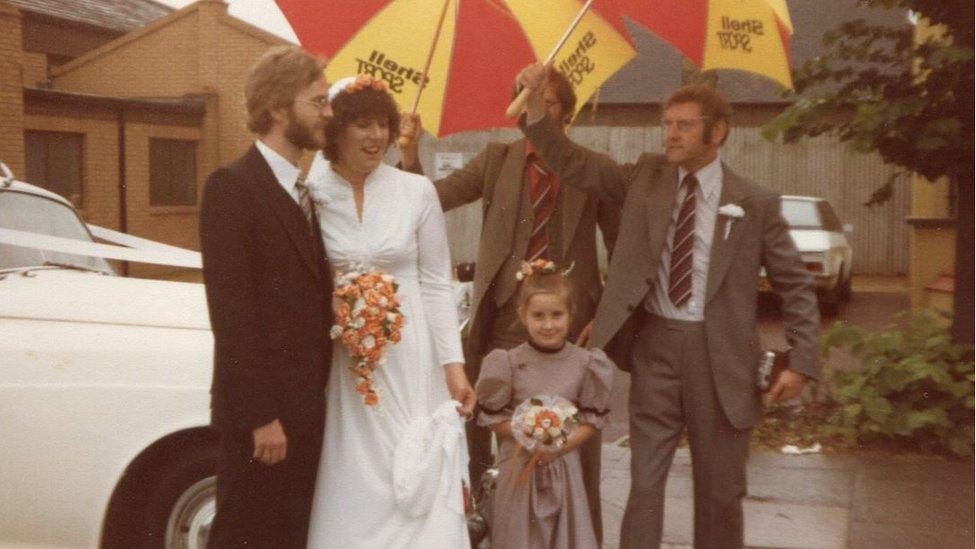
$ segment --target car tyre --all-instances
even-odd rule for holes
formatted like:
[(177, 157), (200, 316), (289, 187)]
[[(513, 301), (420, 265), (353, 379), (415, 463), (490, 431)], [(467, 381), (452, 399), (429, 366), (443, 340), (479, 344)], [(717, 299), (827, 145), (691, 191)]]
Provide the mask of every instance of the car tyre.
[[(852, 296), (852, 274), (848, 273), (844, 279), (842, 284), (840, 288), (840, 300), (844, 302), (848, 302)], [(843, 269), (841, 271), (843, 274)]]
[(205, 549), (216, 508), (216, 462), (217, 448), (212, 445), (202, 445), (173, 455), (173, 459), (163, 464), (154, 489), (149, 492), (144, 521), (147, 547), (171, 549)]

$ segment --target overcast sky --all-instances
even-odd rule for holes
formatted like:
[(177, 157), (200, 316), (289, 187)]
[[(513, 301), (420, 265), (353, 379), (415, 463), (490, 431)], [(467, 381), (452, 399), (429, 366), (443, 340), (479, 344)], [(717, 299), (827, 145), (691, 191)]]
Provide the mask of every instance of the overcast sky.
[[(229, 13), (233, 16), (296, 43), (297, 39), (291, 28), (273, 0), (225, 0), (229, 5)], [(162, 3), (176, 8), (180, 8), (193, 2), (195, 0), (156, 0)]]

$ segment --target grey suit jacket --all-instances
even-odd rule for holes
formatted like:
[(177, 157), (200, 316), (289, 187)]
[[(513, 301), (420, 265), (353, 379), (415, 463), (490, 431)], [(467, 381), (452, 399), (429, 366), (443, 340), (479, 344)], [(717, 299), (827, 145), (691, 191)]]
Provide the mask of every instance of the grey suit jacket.
[[(704, 316), (706, 337), (719, 399), (732, 424), (741, 429), (755, 424), (762, 410), (757, 386), (758, 365), (761, 354), (756, 323), (757, 298), (760, 267), (764, 267), (773, 287), (782, 298), (782, 316), (791, 348), (789, 368), (814, 379), (819, 377), (817, 334), (819, 316), (812, 277), (802, 263), (780, 212), (779, 195), (747, 181), (723, 165), (723, 185), (719, 205), (738, 204), (745, 212), (744, 218), (734, 221), (728, 239), (724, 238), (727, 220), (721, 216), (716, 222), (707, 280)], [(608, 271), (607, 286), (597, 311), (593, 335), (593, 345), (606, 348), (620, 366), (627, 369), (637, 313), (642, 311), (644, 298), (655, 283), (677, 190), (677, 167), (668, 163), (662, 155), (642, 154), (634, 164), (619, 165), (608, 157), (575, 144), (544, 119), (529, 125), (520, 125), (547, 164), (555, 170), (561, 182), (622, 205), (621, 233)]]
[[(489, 297), (500, 305), (512, 296), (517, 285), (515, 270), (525, 255), (531, 233), (533, 219), (528, 186), (523, 184), (526, 140), (521, 139), (509, 144), (491, 143), (465, 166), (435, 184), (444, 211), (484, 198), (483, 223), (476, 262), (471, 319), (465, 339), (465, 355), (469, 364), (475, 364), (489, 349), (485, 349), (485, 332), (491, 319), (486, 302)], [(577, 310), (571, 330), (575, 334), (592, 318), (602, 291), (602, 283), (597, 262), (596, 226), (600, 226), (608, 251), (613, 249), (620, 220), (618, 207), (607, 204), (565, 185), (560, 186), (554, 216), (560, 229), (550, 234), (551, 244), (557, 248), (555, 255), (563, 267), (574, 264), (569, 276), (577, 292)]]

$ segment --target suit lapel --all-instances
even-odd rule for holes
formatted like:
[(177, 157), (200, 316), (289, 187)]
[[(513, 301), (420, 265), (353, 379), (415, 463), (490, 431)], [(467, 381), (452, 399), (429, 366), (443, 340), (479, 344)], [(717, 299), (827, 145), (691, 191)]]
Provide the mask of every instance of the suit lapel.
[(557, 198), (558, 214), (561, 219), (561, 226), (560, 230), (561, 238), (559, 255), (564, 261), (567, 256), (586, 204), (588, 198), (585, 194), (565, 185), (559, 184), (559, 194)]
[(282, 224), (286, 233), (302, 258), (304, 263), (317, 278), (323, 276), (316, 263), (310, 227), (300, 207), (285, 191), (277, 181), (270, 167), (256, 147), (252, 146), (247, 155), (247, 161), (249, 165), (249, 171), (256, 183), (258, 193)]
[(512, 251), (515, 243), (516, 227), (520, 217), (520, 206), (522, 190), (522, 175), (524, 171), (525, 159), (521, 152), (524, 148), (524, 140), (518, 140), (506, 149), (506, 157), (495, 183), (491, 206), (481, 234), (490, 238), (481, 245), (489, 245), (494, 252), (488, 255), (492, 261), (488, 275), (490, 280)]
[(671, 225), (678, 185), (678, 174), (677, 167), (669, 164), (663, 171), (661, 176), (645, 194), (647, 201), (648, 236), (650, 259), (652, 267), (652, 277), (656, 277), (668, 230)]
[[(749, 219), (737, 219), (733, 221), (725, 216), (717, 213), (710, 254), (705, 301), (706, 305), (713, 298), (719, 287), (733, 260), (739, 239), (743, 231), (742, 225)], [(745, 188), (741, 179), (723, 164), (723, 183), (718, 207), (728, 204), (736, 204), (742, 206), (742, 200), (745, 194)], [(733, 222), (727, 240), (725, 236), (725, 229), (728, 222)]]

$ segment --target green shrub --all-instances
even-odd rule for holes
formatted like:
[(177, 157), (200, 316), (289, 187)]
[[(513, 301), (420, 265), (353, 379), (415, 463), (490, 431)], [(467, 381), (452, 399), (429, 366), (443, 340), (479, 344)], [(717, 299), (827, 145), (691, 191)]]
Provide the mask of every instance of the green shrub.
[[(909, 318), (906, 327), (872, 334), (857, 327), (837, 323), (822, 336), (821, 352), (826, 359), (832, 348), (844, 348), (860, 359), (861, 367), (857, 371), (845, 372), (828, 368), (825, 373), (829, 394), (837, 407), (824, 427), (825, 435), (842, 435), (850, 441), (867, 441), (879, 439), (912, 439), (924, 448), (949, 450), (958, 456), (972, 456), (974, 451), (974, 367), (972, 349), (952, 342), (945, 322), (929, 311)], [(902, 314), (895, 318), (903, 322), (907, 316)]]

